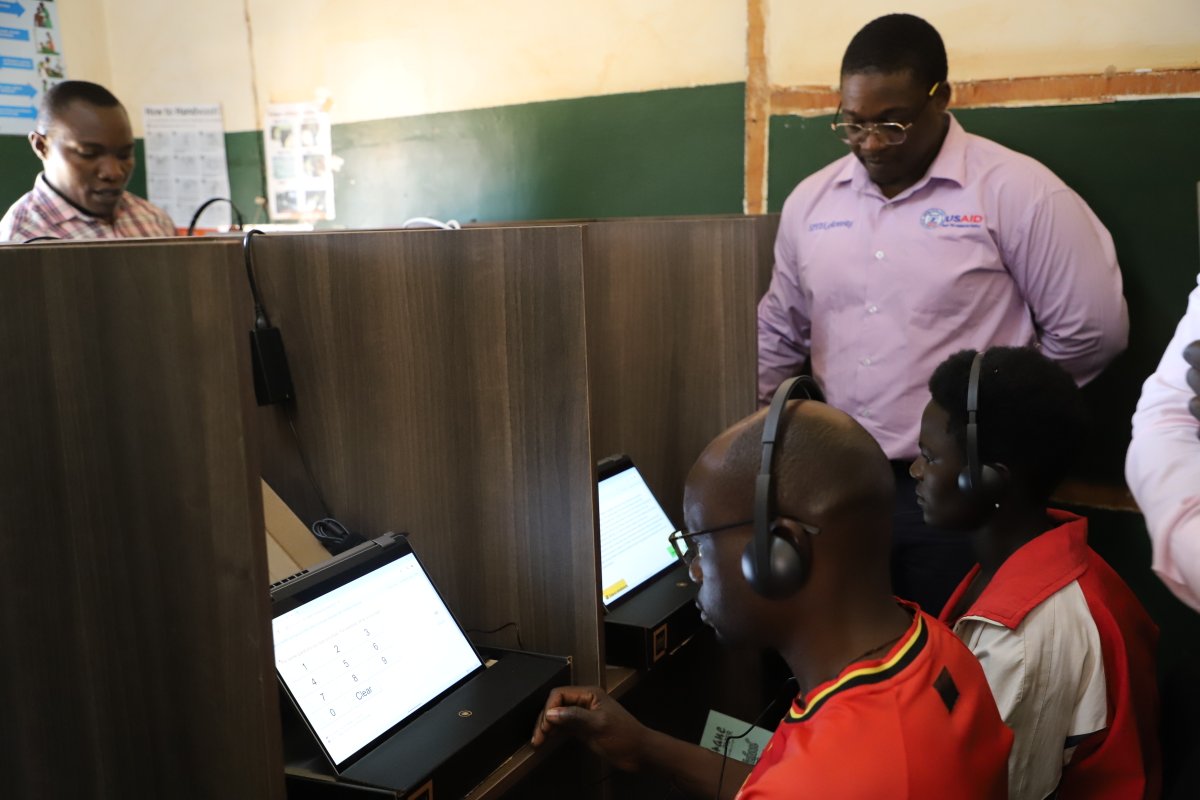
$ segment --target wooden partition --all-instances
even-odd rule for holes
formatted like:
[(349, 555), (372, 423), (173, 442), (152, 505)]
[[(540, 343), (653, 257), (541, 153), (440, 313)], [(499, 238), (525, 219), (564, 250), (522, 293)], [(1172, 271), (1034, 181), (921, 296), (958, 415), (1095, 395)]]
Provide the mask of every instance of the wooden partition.
[(721, 217), (596, 221), (586, 227), (586, 280), (589, 384), (591, 392), (593, 447), (598, 456), (624, 451), (632, 457), (676, 524), (681, 524), (683, 487), (690, 465), (713, 437), (756, 408), (756, 306), (763, 274), (769, 275), (771, 242), (778, 217)]
[(0, 476), (6, 531), (0, 538), (2, 738), (0, 769), (6, 797), (172, 798), (283, 797), (277, 692), (272, 676), (264, 537), (246, 353), (245, 324), (233, 324), (234, 293), (241, 280), (237, 243), (143, 243), (0, 246), (0, 381), (6, 397), (0, 423), (5, 451)]
[[(405, 531), (453, 610), (468, 628), (486, 630), (515, 622), (524, 648), (574, 656), (576, 680), (600, 681), (602, 662), (591, 450), (589, 440), (581, 230), (579, 226), (448, 231), (394, 231), (262, 236), (253, 241), (254, 260), (268, 314), (283, 334), (295, 385), (294, 426), (317, 487), (310, 485), (285, 408), (262, 408), (263, 478), (308, 522), (325, 513), (317, 493), (336, 517), (368, 538), (390, 530)], [(509, 628), (483, 640), (515, 647), (518, 632)]]

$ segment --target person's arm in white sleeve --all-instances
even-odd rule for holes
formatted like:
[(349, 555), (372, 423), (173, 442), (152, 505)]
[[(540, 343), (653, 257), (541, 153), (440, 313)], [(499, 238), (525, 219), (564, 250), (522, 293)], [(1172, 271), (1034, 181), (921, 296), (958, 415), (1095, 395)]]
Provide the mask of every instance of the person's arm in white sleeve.
[(1128, 336), (1128, 316), (1121, 277), (1111, 236), (1080, 196), (1066, 187), (1052, 190), (1036, 202), (1005, 253), (1006, 264), (1033, 315), (1043, 353), (1063, 366), (1081, 386), (1096, 377), (1112, 359), (1126, 348)]
[(811, 343), (811, 325), (807, 300), (800, 284), (798, 260), (789, 232), (786, 213), (775, 243), (775, 262), (770, 287), (758, 305), (758, 397), (760, 405), (765, 405), (781, 382), (798, 373), (809, 355)]
[(1143, 513), (1153, 546), (1153, 568), (1172, 592), (1191, 607), (1200, 611), (1200, 438), (1200, 425), (1189, 411), (1189, 402), (1197, 395), (1187, 384), (1188, 365), (1183, 358), (1184, 349), (1192, 342), (1200, 339), (1200, 287), (1190, 293), (1187, 309), (1156, 370), (1146, 381), (1133, 418), (1133, 434), (1126, 460), (1126, 476), (1129, 486)]

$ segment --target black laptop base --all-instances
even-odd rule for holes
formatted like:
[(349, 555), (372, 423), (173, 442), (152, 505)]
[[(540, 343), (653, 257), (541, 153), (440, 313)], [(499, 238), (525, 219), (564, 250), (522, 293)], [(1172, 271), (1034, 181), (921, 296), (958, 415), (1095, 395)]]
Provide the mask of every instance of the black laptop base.
[(293, 712), (285, 716), (285, 757), (290, 773), (342, 783), (353, 783), (390, 790), (396, 798), (420, 799), (462, 797), (528, 741), (540, 711), (551, 688), (571, 683), (570, 664), (566, 658), (500, 650), (496, 663), (433, 706), (337, 777), (320, 752), (308, 731)]
[(635, 595), (608, 612), (605, 618), (606, 663), (643, 670), (649, 669), (692, 637), (703, 626), (695, 602), (697, 586), (689, 579), (686, 565), (680, 564), (656, 578)]

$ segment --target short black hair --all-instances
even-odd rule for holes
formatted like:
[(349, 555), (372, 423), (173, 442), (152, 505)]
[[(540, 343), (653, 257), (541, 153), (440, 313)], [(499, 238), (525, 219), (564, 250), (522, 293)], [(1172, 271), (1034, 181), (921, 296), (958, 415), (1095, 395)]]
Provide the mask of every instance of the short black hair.
[[(1027, 483), (1039, 500), (1046, 500), (1072, 467), (1085, 429), (1085, 409), (1076, 383), (1063, 368), (1033, 348), (994, 347), (985, 351), (981, 367), (977, 413), (979, 458), (982, 463), (1002, 463)], [(966, 402), (971, 367), (976, 350), (965, 350), (954, 354), (937, 367), (929, 381), (929, 387), (933, 400), (949, 414), (948, 432), (955, 437), (965, 457), (967, 413)]]
[(46, 133), (62, 111), (77, 100), (102, 108), (121, 107), (121, 103), (112, 93), (101, 85), (85, 81), (67, 80), (54, 85), (44, 95), (40, 105), (37, 120), (37, 128), (40, 133)]
[(846, 49), (841, 66), (841, 75), (869, 72), (890, 73), (911, 71), (918, 83), (927, 86), (946, 82), (948, 69), (947, 58), (943, 40), (935, 28), (923, 19), (909, 14), (889, 14), (869, 22), (853, 38)]

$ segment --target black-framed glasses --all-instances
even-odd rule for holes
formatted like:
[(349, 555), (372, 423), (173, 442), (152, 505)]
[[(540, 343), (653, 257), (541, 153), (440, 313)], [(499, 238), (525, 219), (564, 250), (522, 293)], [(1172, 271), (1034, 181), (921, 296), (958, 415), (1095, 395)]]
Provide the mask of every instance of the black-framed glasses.
[[(754, 524), (754, 519), (747, 520), (694, 532), (678, 530), (670, 534), (668, 539), (676, 555), (684, 564), (690, 566), (699, 551), (691, 542), (697, 537), (723, 532)], [(803, 530), (813, 535), (820, 533), (820, 528), (786, 515), (776, 515), (796, 522)]]
[[(887, 146), (896, 146), (906, 142), (908, 131), (916, 122), (905, 123), (893, 122), (859, 123), (839, 122), (841, 107), (840, 102), (834, 120), (830, 125), (831, 129), (845, 144), (853, 144), (863, 141), (869, 136), (873, 134)], [(930, 101), (940, 85), (940, 81), (933, 85), (915, 115), (919, 115)]]

